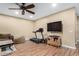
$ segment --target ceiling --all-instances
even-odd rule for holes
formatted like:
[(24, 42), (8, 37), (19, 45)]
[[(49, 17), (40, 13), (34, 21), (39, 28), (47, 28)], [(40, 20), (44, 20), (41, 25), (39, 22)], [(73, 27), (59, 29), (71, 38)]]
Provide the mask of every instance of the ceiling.
[[(79, 3), (57, 3), (56, 7), (55, 5), (54, 7), (52, 3), (33, 3), (35, 4), (35, 8), (31, 9), (31, 10), (35, 12), (35, 15), (29, 14), (31, 13), (26, 12), (25, 15), (22, 15), (21, 13), (21, 9), (20, 11), (18, 10), (10, 10), (7, 8), (18, 8), (18, 6), (14, 3), (0, 3), (0, 14), (12, 16), (21, 18), (31, 20), (36, 20), (43, 17), (50, 15), (63, 10), (66, 9), (73, 7), (77, 8), (76, 9), (77, 16), (79, 16)], [(32, 3), (30, 3), (25, 4), (28, 5)], [(18, 11), (19, 14), (17, 14)]]

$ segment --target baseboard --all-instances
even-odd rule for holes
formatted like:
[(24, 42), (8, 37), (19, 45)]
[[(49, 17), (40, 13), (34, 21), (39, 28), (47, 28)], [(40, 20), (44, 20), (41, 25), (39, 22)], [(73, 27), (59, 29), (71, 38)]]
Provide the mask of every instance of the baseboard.
[(76, 49), (76, 47), (66, 46), (68, 45), (62, 45), (62, 47), (73, 49)]

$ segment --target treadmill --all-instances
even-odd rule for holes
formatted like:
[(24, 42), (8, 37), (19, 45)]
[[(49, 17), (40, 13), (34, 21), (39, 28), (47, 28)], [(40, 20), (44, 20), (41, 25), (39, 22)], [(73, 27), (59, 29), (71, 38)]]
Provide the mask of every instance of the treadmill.
[[(35, 38), (31, 38), (30, 40), (36, 43), (43, 43), (44, 41), (43, 30), (43, 28), (39, 28), (39, 29), (33, 32), (34, 34), (35, 32)], [(37, 32), (41, 33), (42, 39), (38, 38), (37, 37)]]

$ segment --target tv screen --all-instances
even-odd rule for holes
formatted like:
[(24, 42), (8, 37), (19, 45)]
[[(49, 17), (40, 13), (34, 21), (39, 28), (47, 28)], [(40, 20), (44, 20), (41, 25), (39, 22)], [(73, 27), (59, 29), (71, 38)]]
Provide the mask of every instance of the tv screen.
[(61, 21), (57, 21), (57, 22), (48, 23), (47, 26), (47, 31), (51, 31), (58, 32), (62, 32), (62, 22)]

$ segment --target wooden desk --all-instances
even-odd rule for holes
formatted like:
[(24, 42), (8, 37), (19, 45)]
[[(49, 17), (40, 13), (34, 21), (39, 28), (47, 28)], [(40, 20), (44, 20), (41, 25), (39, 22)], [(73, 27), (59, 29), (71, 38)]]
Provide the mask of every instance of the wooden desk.
[(47, 44), (52, 45), (58, 47), (60, 47), (62, 43), (61, 42), (61, 37), (60, 36), (52, 35), (54, 36), (49, 36), (47, 39)]

